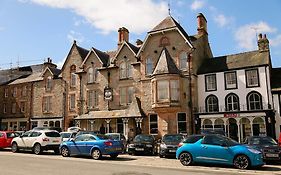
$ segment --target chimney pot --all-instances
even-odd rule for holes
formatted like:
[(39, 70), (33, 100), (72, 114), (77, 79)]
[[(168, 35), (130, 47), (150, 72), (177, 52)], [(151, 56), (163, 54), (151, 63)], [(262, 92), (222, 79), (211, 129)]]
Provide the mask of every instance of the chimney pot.
[(267, 37), (265, 33), (263, 38), (266, 39)]
[(261, 32), (258, 36), (258, 39), (262, 39), (262, 34)]

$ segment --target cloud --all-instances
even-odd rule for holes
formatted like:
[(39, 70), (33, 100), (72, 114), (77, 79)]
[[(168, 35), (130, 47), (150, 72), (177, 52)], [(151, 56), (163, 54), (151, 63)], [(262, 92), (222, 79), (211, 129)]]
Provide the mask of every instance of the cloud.
[(0, 32), (5, 30), (5, 28), (0, 26)]
[(79, 43), (80, 43), (84, 42), (85, 38), (81, 33), (73, 31), (72, 29), (67, 36), (68, 40), (72, 43), (74, 39), (75, 40)]
[(205, 6), (205, 2), (201, 0), (196, 0), (191, 4), (190, 8), (195, 11), (200, 9), (204, 7)]
[(252, 50), (257, 48), (256, 38), (256, 34), (259, 33), (274, 33), (278, 30), (277, 29), (273, 27), (268, 25), (266, 22), (260, 21), (260, 22), (243, 25), (244, 26), (239, 27), (235, 33), (235, 39), (238, 43), (239, 48), (248, 50)]
[(228, 23), (228, 19), (222, 14), (221, 14), (219, 15), (218, 15), (214, 17), (214, 21), (221, 27), (223, 27)]
[(83, 2), (80, 0), (29, 0), (29, 2), (35, 3), (44, 6), (55, 8), (69, 9), (78, 15), (84, 17), (90, 24), (98, 29), (103, 33), (108, 33), (112, 31), (116, 31), (123, 26), (129, 29), (130, 32), (137, 33), (141, 33), (149, 30), (153, 28), (160, 21), (165, 18), (168, 14), (168, 8), (166, 2), (156, 2), (152, 0), (92, 0), (83, 0)]
[(66, 60), (66, 57), (65, 59), (60, 61), (56, 63), (54, 64), (56, 64), (58, 69), (61, 69)]
[(281, 34), (278, 35), (274, 38), (273, 39), (269, 39), (269, 41), (271, 45), (271, 46), (276, 47), (277, 46), (281, 46)]

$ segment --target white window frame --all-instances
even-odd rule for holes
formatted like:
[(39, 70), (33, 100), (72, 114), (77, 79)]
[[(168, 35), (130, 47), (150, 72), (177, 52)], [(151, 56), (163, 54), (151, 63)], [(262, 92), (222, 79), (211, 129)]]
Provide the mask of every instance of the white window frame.
[(207, 91), (213, 91), (217, 90), (217, 85), (216, 81), (217, 83), (216, 78), (216, 74), (212, 74), (210, 75), (205, 75), (206, 90)]
[(237, 81), (236, 72), (226, 72), (225, 75), (225, 81), (226, 89), (233, 89), (237, 88)]
[(88, 83), (94, 83), (95, 80), (94, 75), (94, 68), (92, 67), (91, 66), (88, 70), (87, 79), (88, 77)]
[(52, 77), (50, 76), (48, 76), (46, 82), (46, 91), (50, 91), (52, 88)]
[(69, 97), (69, 109), (71, 110), (75, 110), (76, 106), (76, 95), (74, 94), (70, 94)]
[(251, 70), (246, 70), (246, 77), (247, 87), (255, 87), (259, 86), (259, 80), (258, 69), (249, 69)]
[(170, 95), (171, 93), (170, 97), (171, 101), (176, 101), (177, 103), (180, 99), (180, 89), (179, 80), (170, 80)]

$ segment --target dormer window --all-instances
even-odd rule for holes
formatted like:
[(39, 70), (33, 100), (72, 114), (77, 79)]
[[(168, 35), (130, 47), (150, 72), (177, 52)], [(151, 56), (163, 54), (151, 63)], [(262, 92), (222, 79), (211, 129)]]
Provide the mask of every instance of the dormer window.
[(77, 75), (75, 74), (76, 70), (76, 66), (74, 65), (73, 64), (70, 68), (70, 75), (71, 73), (70, 80), (71, 78), (70, 82), (70, 86), (73, 87), (77, 86), (76, 85), (76, 80), (77, 82), (76, 78), (77, 80)]
[(125, 61), (121, 63), (120, 66), (120, 79), (122, 79), (131, 78), (133, 73), (133, 67), (129, 61)]
[(146, 60), (146, 75), (151, 75), (153, 70), (153, 63), (151, 58), (149, 56)]
[(182, 52), (179, 56), (179, 66), (180, 70), (186, 70), (187, 68), (187, 54), (184, 52)]
[(52, 78), (50, 75), (48, 78), (47, 76), (46, 83), (46, 91), (50, 91), (52, 87)]

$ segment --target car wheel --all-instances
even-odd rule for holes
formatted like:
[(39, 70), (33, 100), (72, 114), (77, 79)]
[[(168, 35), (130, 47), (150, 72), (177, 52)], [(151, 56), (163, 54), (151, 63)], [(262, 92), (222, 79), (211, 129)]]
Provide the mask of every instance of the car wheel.
[(116, 159), (118, 156), (118, 154), (112, 154), (109, 156), (113, 159)]
[(38, 142), (37, 145), (36, 143), (33, 147), (33, 152), (37, 155), (41, 154), (42, 151), (41, 146)]
[(159, 154), (159, 157), (161, 158), (165, 157), (161, 154)]
[(193, 160), (192, 159), (192, 155), (191, 154), (187, 152), (184, 152), (180, 154), (179, 159), (182, 165), (186, 166), (191, 165)]
[(71, 155), (70, 154), (69, 149), (65, 146), (64, 145), (61, 149), (61, 154), (63, 157), (67, 157)]
[(244, 155), (240, 155), (236, 156), (233, 162), (235, 168), (242, 169), (246, 169), (250, 167), (250, 162), (248, 157)]
[(101, 151), (98, 149), (94, 149), (92, 152), (92, 157), (95, 161), (96, 160), (100, 159), (102, 155), (101, 156)]
[(11, 149), (13, 153), (19, 152), (18, 151), (18, 147), (17, 143), (13, 142), (15, 143), (12, 143)]

